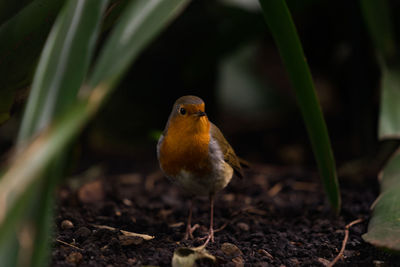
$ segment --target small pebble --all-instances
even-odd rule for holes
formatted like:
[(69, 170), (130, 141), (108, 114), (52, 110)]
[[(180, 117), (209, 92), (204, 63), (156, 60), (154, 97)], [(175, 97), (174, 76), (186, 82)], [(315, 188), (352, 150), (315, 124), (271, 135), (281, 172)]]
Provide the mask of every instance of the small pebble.
[(129, 258), (128, 260), (128, 264), (132, 266), (136, 264), (137, 263), (137, 259), (135, 258)]
[(241, 222), (240, 222), (236, 224), (238, 225), (237, 226), (240, 230), (245, 231), (249, 231), (249, 225), (245, 223)]
[(231, 243), (223, 243), (221, 247), (221, 249), (224, 253), (225, 254), (229, 256), (234, 256), (241, 255), (242, 253), (240, 249), (235, 245)]
[(386, 266), (384, 261), (376, 260), (373, 261), (373, 266), (377, 267)]
[(295, 266), (300, 266), (300, 264), (299, 260), (295, 258), (291, 258), (290, 260), (294, 267)]
[(67, 256), (66, 260), (70, 263), (74, 264), (78, 264), (82, 259), (83, 257), (81, 253), (79, 252), (72, 252)]
[(78, 198), (82, 203), (89, 204), (95, 204), (103, 200), (104, 200), (106, 194), (103, 186), (103, 182), (101, 180), (97, 180), (83, 185), (78, 191)]
[(70, 229), (74, 227), (74, 224), (69, 220), (63, 220), (61, 223), (61, 227), (63, 230)]
[(74, 234), (76, 238), (80, 241), (84, 241), (85, 240), (91, 235), (91, 230), (86, 227), (80, 227)]
[(132, 206), (133, 202), (132, 204), (132, 201), (126, 198), (125, 197), (122, 201), (124, 205), (129, 206), (129, 207)]

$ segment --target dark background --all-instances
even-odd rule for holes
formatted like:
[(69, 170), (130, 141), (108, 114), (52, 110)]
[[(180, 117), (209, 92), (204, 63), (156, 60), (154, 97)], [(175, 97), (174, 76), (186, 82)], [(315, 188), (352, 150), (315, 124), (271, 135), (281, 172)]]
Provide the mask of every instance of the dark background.
[[(150, 45), (132, 66), (105, 107), (85, 130), (75, 149), (76, 160), (90, 164), (97, 162), (113, 162), (121, 168), (130, 168), (130, 162), (149, 160), (154, 163), (156, 159), (155, 149), (158, 136), (164, 127), (174, 102), (179, 96), (191, 94), (201, 97), (205, 102), (208, 116), (222, 131), (240, 156), (254, 162), (295, 165), (315, 166), (310, 145), (296, 101), (278, 52), (268, 30), (256, 1), (241, 1), (249, 5), (236, 4), (232, 1), (194, 0), (185, 11), (157, 38)], [(374, 49), (367, 32), (358, 1), (319, 1), (315, 0), (301, 1), (289, 0), (288, 4), (298, 31), (327, 123), (338, 166), (348, 161), (374, 154), (377, 149), (377, 119), (379, 99), (379, 83), (380, 73)], [(22, 108), (18, 110), (17, 115), (1, 129), (2, 151), (7, 151), (11, 145), (17, 129)], [(391, 1), (393, 14), (400, 9), (399, 1)], [(107, 35), (107, 30), (100, 41)]]

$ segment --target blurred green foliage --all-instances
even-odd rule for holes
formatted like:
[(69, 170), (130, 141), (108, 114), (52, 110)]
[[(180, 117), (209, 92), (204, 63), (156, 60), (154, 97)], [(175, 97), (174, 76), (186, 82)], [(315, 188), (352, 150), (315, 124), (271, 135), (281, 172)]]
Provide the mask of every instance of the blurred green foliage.
[[(135, 57), (166, 24), (171, 19), (180, 12), (187, 2), (183, 0), (165, 1), (136, 1), (129, 4), (124, 11), (103, 48), (91, 74), (87, 75), (89, 65), (99, 30), (99, 26), (107, 1), (90, 0), (86, 1), (70, 0), (61, 10), (43, 49), (35, 74), (29, 100), (25, 111), (14, 157), (0, 181), (0, 260), (12, 266), (48, 266), (50, 251), (51, 225), (53, 221), (54, 191), (57, 182), (63, 175), (65, 161), (68, 157), (68, 146), (92, 116), (96, 113)], [(25, 232), (26, 237), (20, 237), (20, 232)], [(84, 84), (85, 76), (88, 81)], [(28, 238), (31, 242), (24, 240)]]
[(323, 184), (330, 203), (335, 212), (339, 213), (341, 206), (341, 201), (339, 187), (336, 172), (336, 166), (325, 122), (323, 117), (310, 72), (304, 56), (303, 50), (289, 11), (284, 0), (278, 1), (260, 0), (266, 21), (269, 26), (270, 30), (279, 49), (282, 59), (290, 77), (310, 139)]
[(1, 11), (10, 10), (8, 14), (12, 14), (12, 10), (19, 9), (21, 10), (4, 22), (0, 27), (0, 66), (0, 100), (0, 125), (9, 118), (9, 113), (17, 93), (22, 94), (26, 94), (27, 88), (32, 78), (32, 74), (41, 50), (48, 34), (51, 26), (59, 10), (64, 2), (63, 0), (36, 0), (26, 5), (22, 5), (30, 1), (1, 1), (6, 8)]
[[(103, 23), (98, 32), (72, 39), (72, 46), (66, 48), (69, 25), (66, 6), (59, 12), (65, 2), (71, 5), (80, 1), (44, 0), (0, 1), (0, 125), (0, 152), (4, 155), (15, 143), (23, 105), (28, 102), (23, 118), (19, 141), (36, 136), (35, 142), (20, 147), (22, 152), (0, 182), (0, 201), (14, 208), (8, 210), (7, 223), (2, 224), (0, 230), (0, 259), (10, 267), (17, 263), (18, 240), (14, 234), (20, 226), (14, 221), (31, 215), (26, 209), (35, 209), (43, 203), (37, 215), (38, 237), (44, 244), (35, 252), (33, 262), (40, 266), (48, 253), (48, 230), (51, 220), (52, 194), (55, 184), (47, 183), (31, 186), (37, 181), (54, 177), (46, 166), (83, 130), (78, 142), (89, 157), (113, 160), (115, 155), (155, 159), (155, 141), (167, 118), (173, 101), (181, 95), (192, 94), (201, 96), (207, 104), (207, 113), (224, 131), (241, 156), (251, 160), (273, 163), (313, 165), (313, 156), (290, 83), (274, 42), (277, 32), (267, 30), (258, 1), (193, 1), (181, 15), (177, 17), (187, 1), (170, 0), (166, 1), (110, 1), (102, 17)], [(391, 127), (379, 126), (380, 136), (398, 137), (398, 75), (397, 40), (400, 17), (387, 15), (400, 11), (400, 4), (394, 1), (374, 3), (381, 7), (373, 8), (374, 1), (302, 1), (288, 0), (287, 4), (292, 13), (305, 56), (302, 64), (289, 69), (291, 80), (297, 69), (312, 89), (310, 74), (305, 70), (309, 65), (339, 165), (359, 157), (373, 158), (382, 146), (377, 137), (377, 120)], [(322, 122), (319, 136), (312, 138), (314, 149), (324, 151), (327, 175), (335, 188), (334, 163), (329, 146), (320, 147), (318, 142), (328, 143), (325, 127)], [(374, 226), (392, 220), (379, 210), (370, 224)], [(336, 194), (331, 199), (336, 209), (340, 205)], [(380, 103), (377, 99), (380, 92), (380, 81), (382, 81), (383, 96)], [(92, 20), (94, 13), (87, 11), (85, 19)], [(284, 55), (286, 68), (293, 58)], [(15, 195), (5, 200), (4, 196), (15, 189)], [(101, 5), (100, 1), (88, 0), (86, 4)], [(30, 99), (26, 99), (35, 72)], [(88, 33), (93, 24), (86, 29), (83, 22), (81, 30)], [(301, 79), (294, 82), (294, 87), (301, 86)], [(42, 145), (40, 154), (34, 146), (38, 144)], [(110, 101), (98, 112), (107, 97)], [(287, 155), (287, 146), (296, 157)], [(383, 178), (395, 177), (386, 171)], [(39, 58), (47, 37), (47, 47)], [(56, 34), (47, 36), (53, 26)], [(362, 16), (372, 17), (365, 24)], [(311, 106), (316, 109), (315, 94)], [(121, 80), (117, 91), (112, 93), (116, 85)], [(302, 108), (303, 112), (309, 102), (305, 101)], [(367, 33), (367, 28), (371, 32), (372, 42)], [(305, 118), (315, 118), (312, 112)], [(52, 25), (58, 15), (58, 24)], [(156, 37), (165, 26), (169, 27)]]

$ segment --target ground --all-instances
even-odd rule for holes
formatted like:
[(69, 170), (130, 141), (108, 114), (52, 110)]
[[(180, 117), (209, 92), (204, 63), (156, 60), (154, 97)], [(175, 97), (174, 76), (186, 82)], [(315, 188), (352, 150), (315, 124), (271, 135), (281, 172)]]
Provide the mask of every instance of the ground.
[[(208, 245), (207, 250), (217, 258), (217, 265), (225, 266), (324, 266), (335, 258), (341, 248), (346, 224), (360, 218), (362, 222), (352, 226), (344, 255), (335, 266), (400, 266), (400, 257), (383, 252), (364, 242), (361, 236), (366, 232), (370, 213), (370, 207), (377, 196), (378, 184), (353, 184), (342, 181), (342, 211), (338, 217), (331, 210), (326, 200), (317, 174), (303, 168), (254, 164), (243, 179), (234, 178), (227, 188), (218, 194), (215, 204), (215, 227), (223, 229), (215, 234), (215, 242)], [(164, 177), (154, 165), (154, 169), (140, 170), (123, 174), (109, 174), (105, 173), (94, 175), (82, 186), (70, 182), (59, 189), (56, 213), (54, 246), (51, 266), (127, 266), (144, 265), (169, 266), (176, 248), (197, 246), (202, 243), (197, 240), (182, 241), (188, 209), (187, 197)], [(199, 223), (202, 227), (194, 232), (195, 238), (206, 235), (209, 220), (208, 199), (195, 199), (193, 223)], [(150, 235), (156, 238), (149, 240), (127, 237), (118, 230)], [(369, 183), (373, 183), (374, 179), (368, 179)]]

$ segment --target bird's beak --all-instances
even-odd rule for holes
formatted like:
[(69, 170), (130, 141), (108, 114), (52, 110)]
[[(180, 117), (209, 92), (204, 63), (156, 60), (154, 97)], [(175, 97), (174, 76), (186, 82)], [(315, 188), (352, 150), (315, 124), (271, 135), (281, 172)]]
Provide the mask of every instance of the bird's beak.
[(202, 111), (199, 111), (195, 114), (199, 117), (207, 116), (206, 115), (206, 113)]

